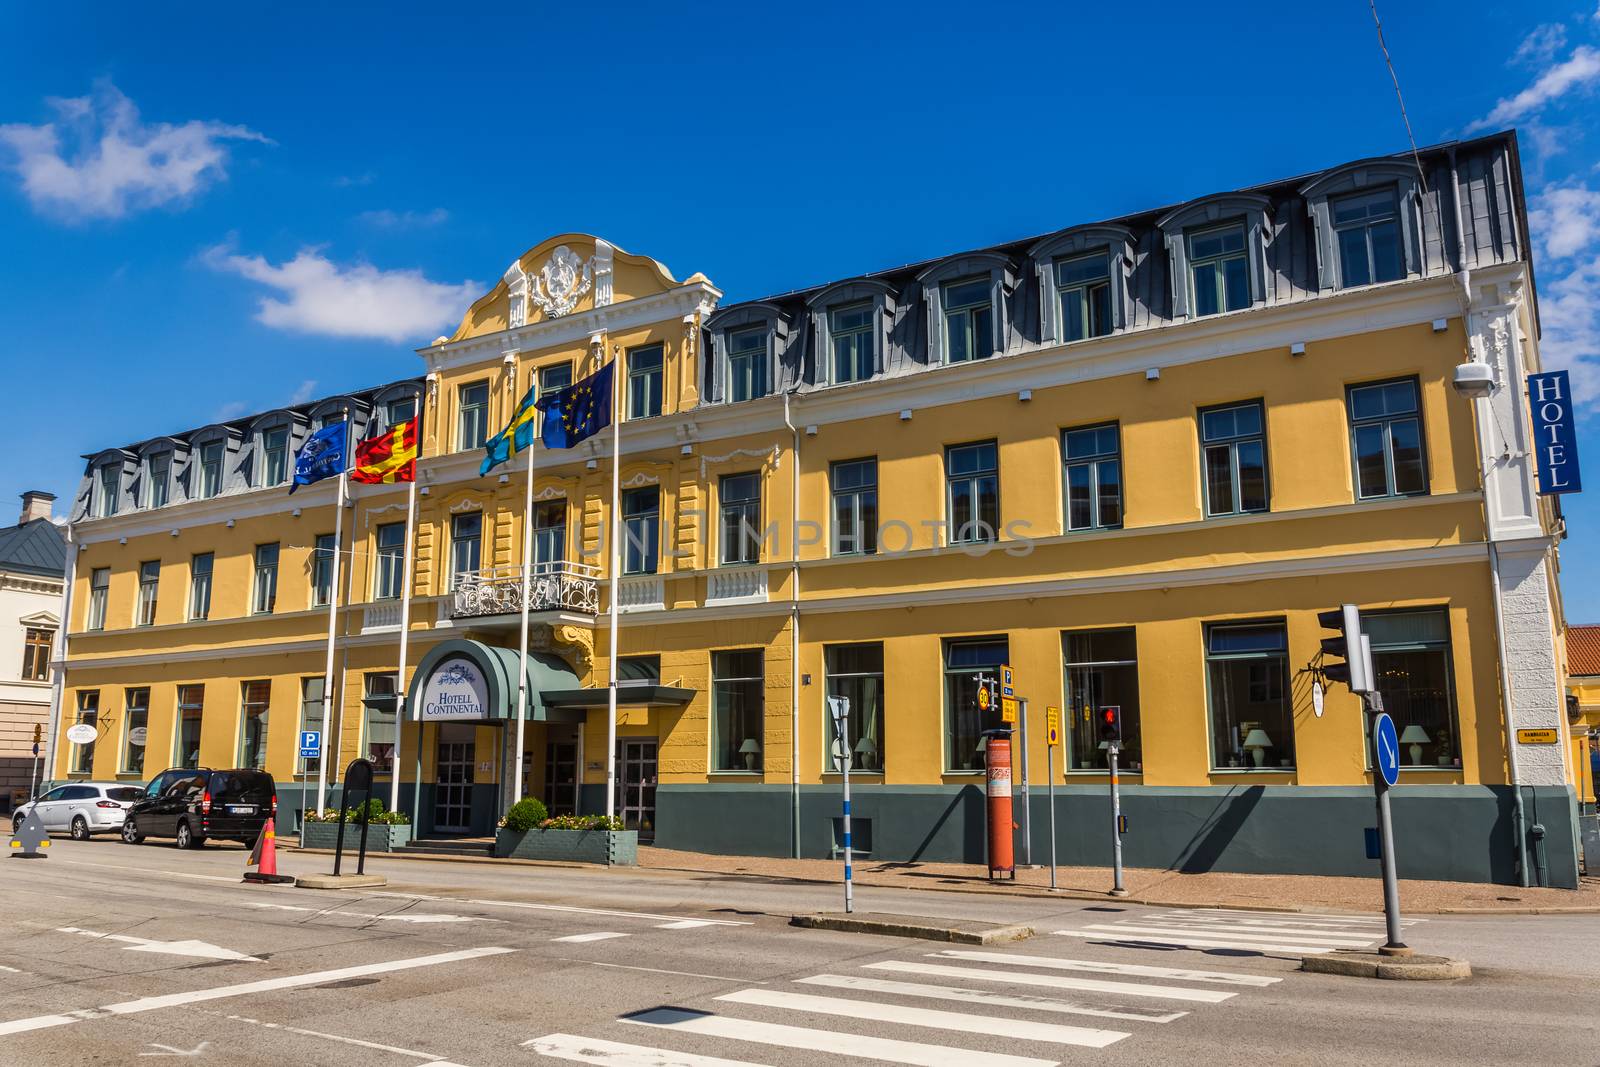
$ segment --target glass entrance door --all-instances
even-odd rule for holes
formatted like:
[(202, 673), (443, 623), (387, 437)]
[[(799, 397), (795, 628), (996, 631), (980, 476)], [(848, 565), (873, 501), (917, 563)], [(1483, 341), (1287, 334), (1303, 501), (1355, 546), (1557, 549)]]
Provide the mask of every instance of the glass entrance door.
[(616, 809), (626, 829), (638, 830), (641, 841), (652, 841), (654, 836), (655, 798), (657, 779), (657, 741), (653, 739), (619, 739), (617, 752), (618, 762)]
[(471, 803), (473, 784), (475, 745), (471, 742), (452, 741), (441, 738), (438, 745), (435, 796), (434, 831), (464, 833), (471, 829)]
[(574, 742), (550, 741), (546, 747), (543, 799), (550, 816), (575, 814), (575, 803), (577, 775), (577, 747)]

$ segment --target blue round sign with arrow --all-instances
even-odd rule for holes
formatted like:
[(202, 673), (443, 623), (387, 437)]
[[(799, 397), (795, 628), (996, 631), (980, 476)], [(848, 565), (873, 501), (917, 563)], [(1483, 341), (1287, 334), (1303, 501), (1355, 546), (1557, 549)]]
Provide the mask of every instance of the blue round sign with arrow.
[(1374, 762), (1387, 785), (1393, 786), (1397, 783), (1399, 766), (1399, 740), (1393, 721), (1385, 712), (1376, 717), (1373, 727)]

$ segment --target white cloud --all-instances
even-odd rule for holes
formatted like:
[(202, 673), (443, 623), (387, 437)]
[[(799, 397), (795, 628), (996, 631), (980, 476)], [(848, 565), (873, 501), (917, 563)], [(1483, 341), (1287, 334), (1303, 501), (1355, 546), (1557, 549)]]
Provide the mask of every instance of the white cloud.
[(441, 283), (427, 279), (420, 270), (383, 270), (364, 262), (341, 267), (314, 248), (303, 248), (291, 259), (275, 266), (260, 256), (240, 255), (224, 244), (206, 250), (201, 259), (215, 270), (237, 274), (275, 291), (280, 295), (263, 297), (255, 318), (268, 326), (291, 331), (345, 338), (376, 338), (394, 342), (425, 343), (438, 328), (458, 322), (469, 304), (487, 288), (479, 282)]
[(1510, 124), (1528, 116), (1575, 89), (1582, 88), (1600, 79), (1600, 52), (1587, 46), (1578, 46), (1567, 60), (1543, 71), (1532, 84), (1514, 96), (1500, 100), (1487, 116), (1467, 126), (1467, 132)]
[(58, 120), (37, 125), (19, 124), (0, 125), (0, 148), (9, 149), (7, 164), (20, 175), (23, 190), (36, 210), (76, 221), (97, 218), (119, 218), (133, 211), (185, 202), (213, 182), (225, 179), (231, 141), (273, 142), (243, 126), (194, 119), (179, 125), (142, 123), (136, 106), (109, 82), (99, 82), (92, 97), (46, 99)]
[(450, 218), (449, 211), (441, 207), (425, 212), (411, 211), (397, 212), (387, 209), (361, 212), (357, 217), (358, 221), (381, 229), (413, 229), (430, 227), (442, 224)]
[(316, 380), (308, 379), (301, 382), (292, 395), (290, 401), (290, 406), (296, 406), (307, 403), (313, 398), (317, 384)]
[(1535, 66), (1547, 64), (1566, 43), (1566, 28), (1558, 23), (1540, 25), (1527, 35), (1518, 47), (1512, 57), (1511, 62)]
[(1545, 366), (1570, 370), (1575, 398), (1585, 409), (1600, 405), (1600, 189), (1570, 182), (1546, 187), (1534, 196), (1529, 206), (1529, 222), (1545, 275), (1540, 287), (1539, 302), (1541, 334), (1540, 349)]

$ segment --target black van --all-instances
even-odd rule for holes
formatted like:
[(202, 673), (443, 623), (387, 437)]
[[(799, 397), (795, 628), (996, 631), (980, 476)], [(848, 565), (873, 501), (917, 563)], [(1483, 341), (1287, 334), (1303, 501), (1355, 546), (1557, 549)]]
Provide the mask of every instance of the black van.
[(250, 846), (255, 843), (267, 819), (276, 815), (277, 803), (274, 778), (264, 771), (253, 769), (169, 769), (156, 776), (145, 788), (143, 796), (132, 805), (122, 826), (121, 837), (125, 843), (138, 844), (147, 836), (172, 837), (180, 849), (200, 848), (207, 838), (233, 839)]

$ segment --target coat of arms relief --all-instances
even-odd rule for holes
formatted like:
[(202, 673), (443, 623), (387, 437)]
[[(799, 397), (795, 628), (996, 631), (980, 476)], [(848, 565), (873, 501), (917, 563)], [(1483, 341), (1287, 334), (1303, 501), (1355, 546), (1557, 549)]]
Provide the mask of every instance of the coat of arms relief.
[(524, 271), (519, 261), (513, 263), (504, 276), (509, 298), (508, 327), (514, 329), (526, 325), (530, 301), (544, 312), (546, 319), (563, 316), (572, 312), (583, 297), (593, 291), (595, 308), (608, 305), (612, 298), (612, 247), (608, 242), (596, 240), (596, 253), (586, 259), (566, 245), (556, 247), (538, 271), (530, 275)]

